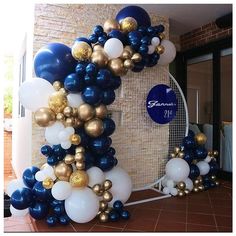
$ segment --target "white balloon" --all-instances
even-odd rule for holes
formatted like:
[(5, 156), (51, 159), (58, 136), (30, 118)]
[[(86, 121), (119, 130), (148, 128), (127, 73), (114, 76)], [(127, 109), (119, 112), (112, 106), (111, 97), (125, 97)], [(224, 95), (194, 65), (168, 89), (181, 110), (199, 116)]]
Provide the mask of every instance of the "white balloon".
[(104, 49), (105, 53), (109, 56), (110, 59), (117, 58), (122, 55), (123, 50), (123, 46), (122, 42), (119, 39), (115, 38), (110, 38), (112, 39), (108, 39), (104, 45)]
[(170, 188), (174, 188), (175, 184), (173, 180), (168, 180), (166, 184), (166, 186)]
[(53, 87), (47, 80), (39, 78), (32, 78), (34, 79), (23, 82), (19, 89), (19, 99), (22, 105), (27, 109), (32, 111), (36, 111), (38, 109), (42, 107), (48, 107), (48, 99), (51, 94), (55, 91)]
[(170, 192), (170, 188), (168, 187), (164, 187), (163, 190), (164, 195), (165, 194), (169, 194)]
[(151, 41), (151, 44), (155, 47), (159, 45), (160, 43), (160, 41), (159, 37), (153, 37)]
[(188, 163), (184, 160), (180, 158), (174, 158), (170, 160), (169, 160), (166, 165), (166, 169), (165, 167), (167, 177), (168, 177), (174, 181), (178, 182), (183, 181), (188, 177), (190, 170)]
[(89, 181), (88, 185), (91, 187), (92, 187), (96, 184), (102, 184), (104, 182), (105, 178), (105, 176), (103, 172), (100, 168), (96, 167), (91, 167), (91, 168), (87, 170), (87, 173), (89, 177)]
[(209, 156), (208, 156), (203, 160), (208, 163), (211, 161), (211, 157)]
[(35, 178), (37, 181), (42, 181), (48, 177), (46, 176), (44, 171), (42, 170), (37, 172), (36, 171)]
[(74, 93), (70, 93), (67, 95), (68, 105), (68, 106), (73, 107), (78, 107), (82, 104), (84, 103), (84, 102), (80, 93), (76, 93), (72, 94)]
[(15, 180), (11, 180), (7, 185), (6, 189), (6, 193), (10, 198), (12, 194), (12, 193), (18, 189), (20, 189), (24, 187), (25, 188), (27, 188), (24, 183), (23, 180), (24, 179), (13, 179)]
[(66, 141), (70, 140), (69, 139), (70, 134), (67, 133), (65, 129), (61, 131), (60, 132), (58, 136), (58, 137), (61, 142)]
[(59, 181), (55, 183), (52, 188), (51, 192), (53, 197), (58, 200), (64, 200), (68, 198), (71, 194), (72, 192), (72, 188), (70, 183), (66, 181)]
[(170, 179), (165, 175), (162, 181), (163, 182), (161, 182), (163, 187), (166, 187), (167, 181)]
[(61, 142), (61, 147), (64, 149), (69, 149), (71, 146), (71, 142), (69, 141), (65, 141)]
[(68, 134), (69, 135), (71, 135), (75, 133), (75, 129), (72, 127), (66, 127), (65, 130)]
[(170, 191), (170, 194), (174, 196), (176, 196), (178, 194), (178, 190), (176, 188), (172, 188)]
[(210, 167), (208, 163), (204, 161), (200, 161), (195, 165), (197, 165), (200, 171), (200, 175), (204, 175), (208, 174), (208, 173), (210, 169)]
[(186, 178), (184, 181), (186, 185), (186, 189), (190, 190), (191, 192), (193, 188), (193, 183), (191, 179), (190, 178)]
[(176, 55), (176, 50), (175, 46), (171, 41), (167, 40), (165, 40), (165, 39), (161, 41), (161, 45), (164, 46), (165, 49), (163, 54), (160, 55), (160, 59), (158, 60), (158, 64), (161, 65), (167, 65), (173, 61)]
[(119, 200), (123, 202), (124, 203), (128, 200), (131, 194), (132, 190), (132, 182), (130, 177), (126, 171), (120, 167), (114, 167), (113, 169), (105, 173), (105, 178), (111, 180), (112, 182), (112, 187), (110, 190), (111, 194), (112, 192), (113, 197), (112, 202), (111, 200), (110, 205), (114, 205), (112, 204), (117, 200)]
[(148, 54), (153, 54), (155, 51), (155, 46), (151, 45), (149, 45), (148, 48)]
[(92, 190), (86, 187), (86, 188), (81, 189), (75, 188), (74, 187), (71, 194), (65, 201), (65, 210), (70, 219), (78, 223), (85, 223), (90, 221), (95, 218), (99, 210), (99, 200)]
[(57, 121), (52, 125), (50, 126), (45, 129), (45, 137), (48, 143), (51, 143), (49, 144), (55, 145), (60, 144), (59, 134), (63, 129), (64, 131), (64, 126), (61, 122)]
[(17, 217), (21, 217), (26, 215), (29, 211), (29, 209), (28, 208), (21, 210), (19, 210), (15, 208), (11, 205), (10, 206), (10, 211), (13, 216)]
[(45, 175), (46, 176), (52, 178), (53, 181), (55, 181), (57, 177), (55, 176), (54, 169), (53, 167), (49, 165), (49, 166), (46, 167), (42, 170)]

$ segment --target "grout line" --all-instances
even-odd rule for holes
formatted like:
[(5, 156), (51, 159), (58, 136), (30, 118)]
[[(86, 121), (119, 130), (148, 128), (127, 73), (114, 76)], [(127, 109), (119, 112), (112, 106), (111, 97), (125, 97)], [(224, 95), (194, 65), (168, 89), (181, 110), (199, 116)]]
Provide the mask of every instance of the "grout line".
[(76, 233), (77, 231), (75, 227), (74, 227), (72, 223), (70, 223), (70, 225), (73, 229)]
[[(215, 211), (212, 215), (213, 215), (214, 220), (217, 231), (218, 233), (219, 231), (219, 230), (216, 219), (215, 215)], [(213, 211), (213, 204), (211, 200), (209, 192), (207, 192), (208, 194), (209, 199), (210, 203), (210, 205)]]
[[(187, 229), (188, 215), (189, 202), (189, 198), (187, 198), (186, 207), (186, 220), (185, 224), (186, 222), (185, 228), (185, 232), (188, 232)], [(187, 195), (187, 197), (188, 197), (188, 196)]]
[(154, 229), (154, 232), (156, 232), (156, 230), (159, 220), (161, 214), (163, 210), (164, 209), (160, 209), (159, 215), (158, 215)]

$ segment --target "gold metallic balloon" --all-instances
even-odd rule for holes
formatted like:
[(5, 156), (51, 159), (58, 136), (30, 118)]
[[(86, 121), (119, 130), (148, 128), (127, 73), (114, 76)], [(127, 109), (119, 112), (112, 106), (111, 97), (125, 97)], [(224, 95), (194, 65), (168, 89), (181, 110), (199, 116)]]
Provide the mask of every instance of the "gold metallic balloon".
[(210, 178), (213, 180), (216, 180), (216, 176), (214, 175), (213, 174)]
[(198, 145), (204, 145), (206, 143), (207, 139), (206, 135), (202, 133), (199, 133), (195, 135), (195, 141), (196, 141)]
[(80, 147), (76, 147), (75, 152), (76, 153), (84, 153), (85, 152), (85, 148), (82, 146), (78, 146)]
[(83, 61), (90, 59), (90, 58), (92, 54), (92, 49), (90, 45), (88, 43), (79, 41), (80, 42), (75, 42), (71, 49), (72, 55), (76, 60)]
[(195, 181), (194, 179), (194, 184), (195, 186), (200, 184), (200, 182), (197, 178)]
[(174, 150), (174, 151), (176, 154), (180, 152), (180, 148), (179, 147), (175, 147)]
[(84, 123), (83, 121), (82, 121), (78, 118), (74, 118), (74, 127), (82, 127)]
[(56, 166), (55, 165), (54, 172), (56, 176), (59, 180), (65, 181), (69, 181), (70, 175), (71, 175), (73, 170), (72, 171), (72, 166), (67, 164), (63, 162), (59, 162)]
[(186, 154), (182, 151), (181, 150), (178, 154), (179, 159), (180, 158), (183, 158), (185, 155)]
[(211, 156), (209, 157), (213, 156), (213, 151), (208, 151), (208, 156)]
[(66, 96), (67, 96), (68, 93), (67, 92), (65, 88), (60, 88), (59, 91), (60, 92)]
[(130, 52), (131, 51), (125, 50), (123, 50), (123, 52), (120, 58), (124, 59), (122, 60), (131, 59), (132, 55)]
[(186, 195), (190, 194), (190, 190), (186, 189), (184, 191)]
[(220, 182), (219, 181), (215, 181), (216, 186), (219, 186), (220, 184)]
[(101, 212), (99, 215), (99, 221), (103, 223), (108, 222), (109, 218), (108, 214), (105, 212)]
[(108, 207), (105, 211), (108, 215), (113, 209), (112, 207)]
[(78, 162), (83, 162), (84, 160), (84, 153), (82, 152), (77, 152), (75, 155), (75, 161)]
[(69, 117), (65, 119), (64, 124), (66, 127), (73, 127), (74, 125), (75, 118), (71, 117)]
[(107, 191), (104, 191), (103, 194), (103, 200), (107, 202), (108, 202), (112, 201), (113, 197), (111, 193), (112, 192)]
[(73, 155), (67, 154), (64, 159), (65, 164), (71, 164), (75, 162), (75, 156)]
[(47, 177), (49, 178), (44, 179), (42, 183), (42, 184), (45, 189), (51, 189), (53, 187), (54, 183), (54, 182), (51, 178)]
[(130, 17), (127, 17), (123, 19), (120, 24), (121, 30), (122, 32), (127, 33), (133, 31), (135, 31), (136, 30), (138, 26), (137, 22), (134, 18)]
[(76, 162), (76, 168), (79, 170), (84, 170), (85, 168), (85, 163), (83, 162)]
[(115, 76), (121, 76), (126, 74), (128, 70), (124, 67), (124, 65), (123, 60), (119, 58), (114, 58), (116, 59), (111, 59), (108, 64), (108, 67)]
[(73, 134), (70, 136), (70, 140), (73, 145), (79, 145), (81, 141), (81, 139), (79, 135), (77, 134)]
[(158, 35), (161, 40), (163, 40), (165, 38), (165, 34), (163, 33), (161, 33)]
[(112, 186), (112, 181), (108, 180), (105, 180), (103, 184), (103, 186), (105, 190), (109, 190)]
[(64, 121), (65, 119), (65, 117), (63, 113), (59, 113), (56, 115), (56, 119), (59, 121)]
[(141, 54), (137, 53), (134, 53), (132, 57), (131, 58), (132, 61), (136, 63), (140, 62), (142, 59), (142, 58)]
[(131, 46), (128, 45), (124, 47), (124, 51), (128, 51), (132, 58), (132, 56), (133, 56), (135, 52)]
[(182, 181), (178, 183), (177, 186), (180, 190), (184, 190), (186, 187), (186, 186), (185, 182)]
[(194, 187), (193, 190), (193, 192), (197, 193), (198, 191), (199, 193), (199, 188), (198, 187)]
[(61, 92), (59, 91), (57, 91), (53, 93), (49, 98), (48, 104), (50, 109), (53, 111), (57, 114), (58, 113), (62, 113), (64, 109), (67, 105), (67, 99), (66, 95), (65, 95)]
[(83, 121), (87, 121), (91, 119), (95, 116), (95, 109), (90, 105), (86, 103), (85, 103), (81, 105), (80, 105), (78, 109), (78, 114), (79, 118)]
[(185, 196), (185, 192), (181, 190), (179, 191), (178, 192), (178, 196), (181, 197)]
[(159, 54), (163, 54), (165, 50), (164, 46), (162, 45), (158, 45), (156, 48), (156, 52)]
[(108, 63), (108, 57), (104, 51), (102, 50), (97, 50), (93, 52), (91, 56), (91, 62), (96, 64), (97, 66), (98, 64), (98, 67), (102, 68), (106, 66)]
[(102, 188), (103, 187), (99, 184), (95, 184), (92, 188), (93, 192), (97, 195), (101, 192)]
[(59, 91), (63, 86), (61, 82), (59, 81), (55, 81), (53, 84), (53, 88), (57, 91)]
[(64, 108), (63, 113), (65, 116), (66, 117), (71, 117), (73, 113), (73, 108), (68, 106)]
[(74, 107), (72, 109), (72, 115), (73, 117), (77, 117), (78, 115), (78, 108)]
[(44, 107), (43, 108), (39, 108), (34, 114), (34, 118), (36, 123), (40, 126), (42, 127), (46, 127), (51, 125), (55, 122), (56, 118), (55, 114), (51, 109)]
[(92, 119), (86, 122), (84, 126), (85, 132), (91, 137), (97, 137), (101, 135), (103, 133), (104, 129), (102, 120), (98, 118), (93, 118), (95, 119)]
[(108, 112), (107, 107), (103, 104), (98, 105), (100, 106), (95, 107), (95, 113), (97, 118), (103, 119), (107, 116)]
[(104, 201), (100, 201), (99, 204), (99, 210), (104, 211), (108, 208), (108, 203)]
[(204, 185), (199, 185), (198, 187), (199, 191), (204, 191), (205, 187), (204, 189)]
[(170, 153), (170, 157), (173, 158), (177, 157), (176, 156), (176, 154), (174, 153)]
[(198, 181), (199, 179), (199, 183), (202, 183), (203, 179), (202, 181), (202, 176), (198, 176), (197, 179)]
[(93, 46), (93, 50), (94, 52), (97, 51), (102, 51), (105, 49), (99, 44), (97, 44)]
[(103, 28), (106, 33), (108, 33), (112, 31), (113, 30), (119, 30), (120, 28), (120, 26), (118, 22), (114, 19), (109, 19), (105, 21)]
[(73, 172), (70, 177), (70, 183), (72, 187), (81, 187), (79, 188), (86, 187), (88, 184), (89, 180), (88, 173), (87, 175), (86, 171), (78, 170), (74, 172)]
[(124, 67), (128, 69), (132, 69), (134, 66), (134, 62), (130, 59), (126, 59), (124, 62)]
[(217, 157), (219, 153), (217, 152), (219, 151), (215, 150), (213, 152), (213, 156), (216, 157)]

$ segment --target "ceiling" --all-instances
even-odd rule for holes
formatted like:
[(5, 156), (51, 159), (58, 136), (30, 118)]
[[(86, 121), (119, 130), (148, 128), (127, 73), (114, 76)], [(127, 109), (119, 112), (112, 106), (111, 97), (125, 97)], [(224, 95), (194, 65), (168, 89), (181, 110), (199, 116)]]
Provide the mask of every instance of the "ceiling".
[(170, 30), (171, 34), (176, 35), (181, 35), (186, 33), (201, 26), (216, 20), (217, 18), (222, 16), (228, 13), (232, 12), (232, 4), (142, 4), (138, 5), (150, 12), (160, 15), (169, 17), (170, 21)]

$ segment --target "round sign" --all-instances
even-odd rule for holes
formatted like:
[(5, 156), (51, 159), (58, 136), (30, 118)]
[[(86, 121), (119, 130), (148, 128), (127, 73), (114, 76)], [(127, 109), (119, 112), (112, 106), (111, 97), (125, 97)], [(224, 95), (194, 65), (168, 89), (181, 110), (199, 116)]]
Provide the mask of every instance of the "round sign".
[(154, 86), (150, 91), (147, 97), (146, 103), (146, 107), (149, 115), (153, 121), (159, 124), (164, 124), (168, 123), (175, 118), (178, 106), (178, 100), (177, 100), (175, 92), (168, 86), (164, 84), (161, 84)]

